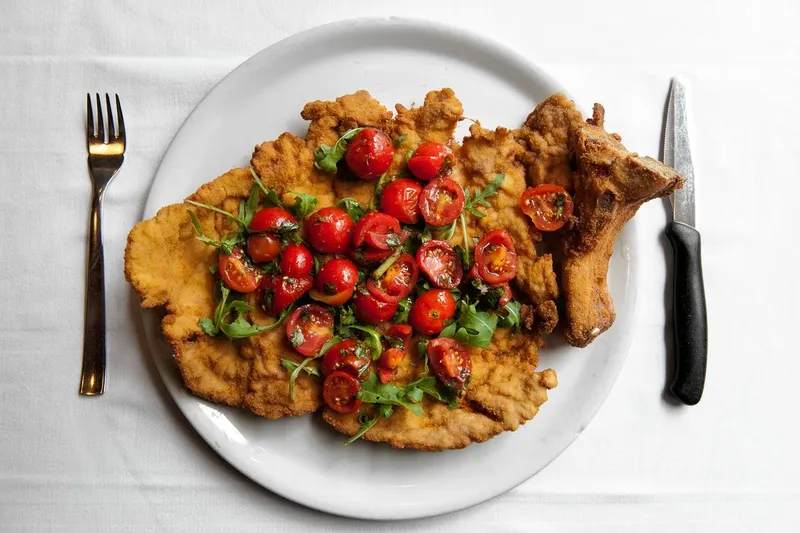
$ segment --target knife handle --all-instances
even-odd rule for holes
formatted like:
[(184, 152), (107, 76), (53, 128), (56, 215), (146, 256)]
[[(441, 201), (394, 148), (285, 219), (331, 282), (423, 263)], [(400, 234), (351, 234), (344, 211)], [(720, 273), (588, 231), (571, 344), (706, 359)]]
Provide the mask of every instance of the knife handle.
[(693, 227), (673, 220), (667, 225), (666, 234), (672, 245), (674, 252), (674, 274), (673, 297), (674, 329), (676, 356), (676, 372), (670, 388), (673, 395), (686, 405), (696, 405), (700, 400), (704, 389), (707, 361), (707, 319), (701, 259), (701, 242), (700, 233)]

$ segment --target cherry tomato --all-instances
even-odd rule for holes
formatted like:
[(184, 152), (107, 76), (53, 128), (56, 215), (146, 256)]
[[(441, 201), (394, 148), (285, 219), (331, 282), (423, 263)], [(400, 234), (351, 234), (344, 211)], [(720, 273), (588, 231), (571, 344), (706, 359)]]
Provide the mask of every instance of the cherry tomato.
[(468, 382), (472, 369), (471, 359), (467, 350), (463, 344), (451, 338), (438, 338), (429, 340), (426, 351), (431, 369), (444, 385), (457, 390), (463, 389)]
[(432, 335), (440, 333), (444, 328), (446, 324), (455, 314), (456, 306), (454, 298), (448, 291), (440, 289), (433, 289), (423, 294), (413, 302), (409, 315), (409, 323), (413, 326), (414, 330), (424, 335)]
[(313, 267), (313, 257), (309, 249), (305, 245), (292, 243), (286, 246), (281, 255), (280, 266), (281, 273), (288, 276), (297, 277), (301, 277), (310, 275)]
[(357, 378), (348, 372), (336, 371), (326, 377), (323, 386), (323, 398), (328, 407), (339, 413), (348, 414), (358, 411), (362, 402), (358, 396), (361, 386)]
[(419, 200), (419, 205), (424, 221), (433, 226), (441, 226), (449, 224), (458, 218), (465, 204), (465, 198), (463, 189), (460, 184), (449, 178), (437, 178), (425, 186)]
[(453, 164), (454, 159), (452, 151), (446, 146), (437, 142), (429, 142), (421, 145), (417, 148), (412, 156), (408, 161), (408, 170), (417, 178), (424, 181), (429, 181), (439, 177), (448, 173)]
[(263, 234), (254, 234), (249, 237), (247, 241), (247, 253), (253, 261), (260, 263), (273, 261), (280, 254), (281, 248), (281, 241), (280, 237), (272, 233), (265, 233)]
[(419, 267), (429, 280), (437, 287), (445, 289), (453, 289), (459, 285), (463, 276), (463, 268), (450, 242), (439, 240), (429, 240), (418, 249), (416, 256)]
[(293, 277), (282, 275), (275, 276), (267, 276), (262, 280), (261, 289), (263, 293), (259, 299), (262, 303), (262, 307), (267, 314), (275, 316), (279, 314), (293, 302), (299, 298), (313, 286), (313, 279), (311, 276)]
[(401, 231), (399, 221), (394, 217), (384, 213), (376, 212), (372, 212), (363, 216), (355, 226), (353, 234), (353, 247), (357, 248), (365, 245), (380, 250), (388, 250), (399, 247), (407, 239), (407, 234)]
[(413, 180), (406, 178), (401, 178), (393, 181), (384, 188), (381, 197), (381, 210), (386, 213), (396, 218), (399, 222), (411, 224), (417, 223), (420, 217), (419, 198), (422, 191), (422, 186)]
[(515, 277), (517, 272), (517, 256), (512, 238), (506, 230), (492, 230), (484, 235), (478, 243), (474, 254), (478, 275), (486, 282), (492, 284), (507, 282)]
[(356, 176), (365, 180), (374, 180), (388, 170), (392, 162), (393, 154), (393, 144), (391, 139), (383, 132), (374, 128), (364, 128), (353, 137), (348, 143), (345, 158), (346, 163)]
[(378, 376), (382, 384), (388, 383), (393, 378), (397, 368), (402, 360), (406, 355), (405, 351), (397, 348), (391, 348), (383, 352), (378, 362)]
[(262, 277), (260, 270), (255, 267), (245, 253), (242, 247), (236, 245), (230, 255), (220, 252), (219, 256), (218, 265), (219, 272), (224, 283), (232, 290), (243, 293), (247, 293), (255, 291), (258, 287)]
[(335, 254), (345, 253), (349, 247), (354, 224), (352, 220), (344, 210), (336, 207), (325, 207), (308, 216), (305, 225), (306, 238), (313, 248), (322, 253)]
[[(413, 332), (412, 326), (405, 324), (396, 324), (389, 327), (384, 337), (386, 337), (399, 340), (402, 344), (404, 350), (408, 349)], [(392, 345), (392, 347), (397, 347), (399, 346)]]
[(253, 217), (248, 228), (254, 232), (259, 232), (282, 233), (292, 229), (297, 229), (297, 221), (289, 212), (284, 209), (277, 207), (267, 207), (257, 212)]
[(391, 250), (379, 250), (369, 246), (362, 246), (362, 247), (351, 249), (349, 255), (357, 264), (366, 265), (382, 261), (389, 257), (394, 252)]
[(371, 295), (380, 301), (385, 302), (397, 302), (401, 299), (405, 298), (410, 293), (417, 281), (418, 277), (418, 269), (413, 256), (406, 254), (402, 254), (397, 259), (379, 279), (375, 280), (371, 275), (367, 282), (367, 288)]
[(315, 282), (315, 288), (311, 290), (310, 295), (313, 299), (332, 306), (338, 306), (343, 304), (351, 298), (358, 280), (358, 271), (354, 264), (346, 259), (334, 258), (324, 264), (317, 275)]
[(354, 303), (355, 314), (358, 319), (368, 324), (375, 324), (390, 320), (397, 310), (398, 304), (395, 302), (382, 302), (377, 299), (369, 292), (363, 288), (359, 288), (356, 292)]
[(567, 193), (565, 189), (557, 185), (547, 184), (525, 189), (521, 197), (520, 202), (521, 210), (532, 219), (536, 228), (541, 231), (555, 231), (561, 228), (570, 218), (574, 209), (572, 197)]
[(352, 290), (358, 282), (358, 271), (355, 265), (349, 259), (335, 258), (325, 263), (317, 274), (315, 285), (316, 289), (326, 294), (331, 295), (350, 289)]
[(346, 339), (332, 346), (325, 354), (322, 361), (322, 371), (325, 377), (337, 371), (342, 371), (347, 372), (360, 379), (364, 379), (369, 372), (370, 364), (370, 349), (363, 343), (353, 339)]
[(332, 314), (324, 308), (315, 304), (306, 304), (293, 311), (287, 321), (285, 329), (287, 338), (297, 352), (307, 357), (314, 356), (322, 347), (325, 343), (333, 337), (333, 327), (334, 319)]

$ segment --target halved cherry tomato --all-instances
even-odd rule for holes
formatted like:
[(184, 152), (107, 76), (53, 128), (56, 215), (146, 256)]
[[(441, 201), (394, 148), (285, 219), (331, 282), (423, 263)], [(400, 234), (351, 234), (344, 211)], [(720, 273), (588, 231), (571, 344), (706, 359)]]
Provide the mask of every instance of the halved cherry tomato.
[(245, 253), (241, 246), (235, 246), (230, 255), (220, 252), (219, 256), (218, 265), (219, 272), (224, 283), (232, 290), (243, 293), (247, 293), (255, 291), (258, 287), (262, 277), (261, 271), (255, 267)]
[(506, 230), (492, 230), (484, 235), (477, 244), (474, 256), (478, 274), (486, 282), (492, 284), (506, 282), (514, 278), (517, 272), (517, 256), (512, 238)]
[(406, 355), (405, 351), (397, 348), (391, 348), (383, 352), (378, 362), (378, 376), (382, 384), (388, 383), (393, 377), (399, 364)]
[(313, 299), (332, 306), (342, 305), (351, 298), (358, 280), (358, 271), (355, 265), (349, 260), (340, 258), (334, 258), (325, 263), (318, 273), (315, 282), (315, 288), (311, 290), (310, 295)]
[(443, 175), (447, 174), (452, 167), (454, 159), (452, 151), (446, 146), (437, 142), (429, 142), (421, 145), (417, 148), (412, 156), (408, 161), (408, 167), (410, 172), (417, 178), (424, 181), (429, 181)]
[(265, 276), (261, 284), (262, 295), (259, 298), (263, 309), (267, 314), (275, 316), (279, 314), (293, 302), (299, 298), (313, 286), (313, 280), (312, 276), (293, 277), (282, 275), (275, 276)]
[(334, 319), (332, 314), (324, 308), (315, 304), (307, 304), (296, 309), (288, 318), (285, 329), (287, 338), (297, 352), (307, 357), (314, 356), (322, 347), (325, 343), (333, 337), (333, 327)]
[(351, 237), (354, 225), (353, 221), (344, 210), (336, 207), (325, 207), (308, 216), (304, 225), (306, 237), (313, 248), (322, 253), (335, 254), (345, 253), (349, 249)]
[(336, 371), (342, 371), (347, 372), (360, 379), (365, 378), (369, 371), (370, 365), (370, 349), (363, 343), (353, 339), (345, 339), (331, 347), (325, 354), (322, 361), (322, 371), (325, 376), (329, 375)]
[(367, 290), (362, 287), (357, 290), (354, 300), (354, 308), (356, 317), (363, 322), (370, 324), (376, 324), (390, 320), (397, 310), (398, 305), (397, 302), (382, 302), (377, 299)]
[(381, 195), (381, 210), (386, 213), (396, 218), (399, 222), (411, 224), (417, 223), (420, 217), (419, 198), (422, 191), (422, 186), (413, 180), (406, 178), (399, 178), (386, 185)]
[(265, 233), (263, 234), (254, 234), (249, 236), (247, 242), (247, 253), (253, 261), (260, 263), (273, 261), (280, 254), (281, 248), (281, 240), (278, 235), (271, 233)]
[(362, 402), (358, 396), (361, 386), (357, 378), (347, 372), (340, 371), (336, 371), (326, 377), (323, 386), (323, 398), (328, 407), (339, 413), (348, 414), (358, 411)]
[(310, 275), (313, 267), (313, 257), (309, 249), (305, 245), (292, 243), (286, 246), (281, 255), (280, 266), (281, 273), (288, 276), (299, 277)]
[(348, 255), (358, 264), (365, 265), (382, 261), (389, 257), (393, 252), (393, 250), (379, 250), (369, 246), (363, 246), (361, 247), (352, 249)]
[(470, 355), (464, 345), (453, 339), (444, 337), (429, 340), (426, 351), (431, 369), (444, 385), (459, 391), (464, 388), (471, 374), (472, 366)]
[(356, 223), (353, 235), (353, 247), (357, 248), (365, 245), (380, 250), (388, 250), (399, 247), (407, 238), (407, 234), (401, 231), (400, 225), (398, 220), (392, 216), (384, 213), (376, 212), (372, 212), (365, 215)]
[(440, 289), (433, 289), (423, 294), (413, 302), (409, 315), (409, 322), (416, 331), (424, 335), (432, 335), (440, 333), (444, 328), (446, 324), (455, 314), (456, 306), (454, 298), (448, 291)]
[(541, 231), (555, 231), (561, 228), (569, 219), (573, 213), (574, 207), (572, 198), (562, 186), (546, 184), (535, 187), (528, 188), (524, 191), (520, 199), (521, 210), (530, 217), (534, 223), (535, 227)]
[(365, 128), (359, 132), (348, 142), (345, 160), (348, 166), (357, 177), (366, 180), (374, 180), (388, 170), (392, 162), (393, 154), (393, 142), (384, 132), (374, 128)]
[(408, 254), (402, 254), (395, 261), (379, 279), (375, 280), (371, 275), (367, 282), (367, 289), (375, 298), (383, 302), (397, 302), (401, 299), (405, 298), (410, 293), (417, 281), (418, 277), (418, 269), (414, 257)]
[[(389, 327), (384, 337), (399, 340), (402, 344), (404, 350), (408, 349), (413, 332), (413, 330), (411, 326), (407, 324), (396, 324)], [(390, 345), (393, 347), (399, 347), (392, 344)]]
[(297, 221), (289, 212), (284, 209), (277, 207), (267, 207), (257, 212), (253, 217), (248, 228), (254, 232), (284, 233), (297, 228)]
[(463, 268), (452, 246), (449, 242), (441, 240), (430, 240), (421, 246), (417, 251), (416, 258), (420, 268), (434, 286), (445, 289), (453, 289), (459, 285), (463, 276)]
[(463, 189), (460, 184), (449, 178), (437, 178), (425, 186), (419, 200), (420, 210), (425, 221), (432, 226), (441, 226), (449, 224), (458, 218), (465, 204), (465, 197)]

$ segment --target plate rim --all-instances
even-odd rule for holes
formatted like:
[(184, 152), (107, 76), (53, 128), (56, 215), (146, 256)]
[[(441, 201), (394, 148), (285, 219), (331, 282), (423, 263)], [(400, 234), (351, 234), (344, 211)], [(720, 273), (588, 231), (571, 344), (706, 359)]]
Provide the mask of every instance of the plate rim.
[[(424, 518), (442, 515), (473, 507), (502, 495), (531, 479), (549, 465), (570, 447), (592, 421), (609, 396), (629, 355), (637, 320), (639, 263), (638, 229), (634, 218), (624, 225), (633, 246), (627, 249), (628, 274), (625, 285), (632, 330), (623, 337), (617, 348), (623, 352), (611, 372), (613, 378), (598, 392), (599, 400), (589, 412), (587, 422), (573, 435), (565, 446), (537, 469), (494, 494), (479, 497), (462, 504), (438, 506), (430, 505), (420, 511), (398, 512), (392, 516), (352, 512), (331, 507), (318, 500), (303, 500), (280, 484), (256, 477), (240, 456), (212, 441), (212, 436), (201, 431), (209, 423), (207, 419), (196, 416), (196, 411), (190, 409), (190, 400), (202, 406), (205, 399), (186, 393), (180, 379), (158, 354), (158, 344), (162, 342), (156, 309), (140, 309), (150, 355), (154, 359), (161, 378), (174, 403), (195, 431), (212, 450), (240, 473), (265, 489), (299, 505), (334, 515), (351, 518), (382, 521)], [(293, 46), (310, 37), (317, 38), (348, 32), (358, 25), (399, 26), (425, 31), (433, 31), (471, 44), (507, 58), (554, 86), (562, 87), (553, 77), (513, 48), (468, 28), (414, 17), (377, 16), (347, 18), (312, 27), (277, 41), (256, 52), (225, 75), (201, 98), (184, 120), (167, 146), (155, 172), (148, 190), (141, 221), (153, 216), (162, 205), (152, 206), (158, 194), (153, 194), (158, 184), (165, 181), (159, 178), (161, 171), (174, 158), (172, 147), (181, 140), (200, 108), (227, 80), (256, 62), (263, 54)], [(188, 398), (181, 397), (183, 392)], [(178, 391), (172, 390), (177, 385)]]

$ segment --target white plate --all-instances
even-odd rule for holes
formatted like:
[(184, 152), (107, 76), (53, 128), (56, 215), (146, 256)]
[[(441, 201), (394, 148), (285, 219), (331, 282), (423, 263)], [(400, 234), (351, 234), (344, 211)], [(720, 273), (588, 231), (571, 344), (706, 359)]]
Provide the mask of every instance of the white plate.
[[(537, 417), (516, 432), (507, 432), (483, 444), (475, 444), (463, 450), (434, 453), (395, 450), (386, 445), (362, 442), (344, 448), (343, 439), (316, 416), (268, 421), (242, 411), (205, 402), (187, 393), (177, 373), (170, 349), (162, 340), (154, 312), (145, 312), (145, 324), (152, 352), (169, 392), (193, 427), (221, 456), (254, 481), (291, 500), (326, 512), (360, 518), (387, 519), (422, 517), (458, 510), (497, 496), (531, 477), (566, 449), (591, 420), (612, 387), (628, 351), (634, 320), (636, 274), (634, 225), (629, 223), (618, 239), (608, 277), (618, 313), (615, 326), (585, 350), (573, 349), (555, 339), (541, 354), (541, 368), (554, 367), (560, 382)], [(233, 167), (247, 165), (253, 146), (287, 130), (302, 135), (306, 126), (298, 114), (307, 101), (333, 98), (365, 87), (384, 104), (421, 102), (428, 90), (451, 86), (463, 103), (466, 115), (479, 119), (486, 127), (519, 125), (537, 102), (561, 87), (517, 53), (463, 31), (427, 22), (391, 18), (345, 21), (309, 30), (280, 42), (255, 55), (220, 82), (194, 110), (173, 140), (155, 176), (144, 214), (149, 219), (163, 205), (178, 202), (202, 184)]]

